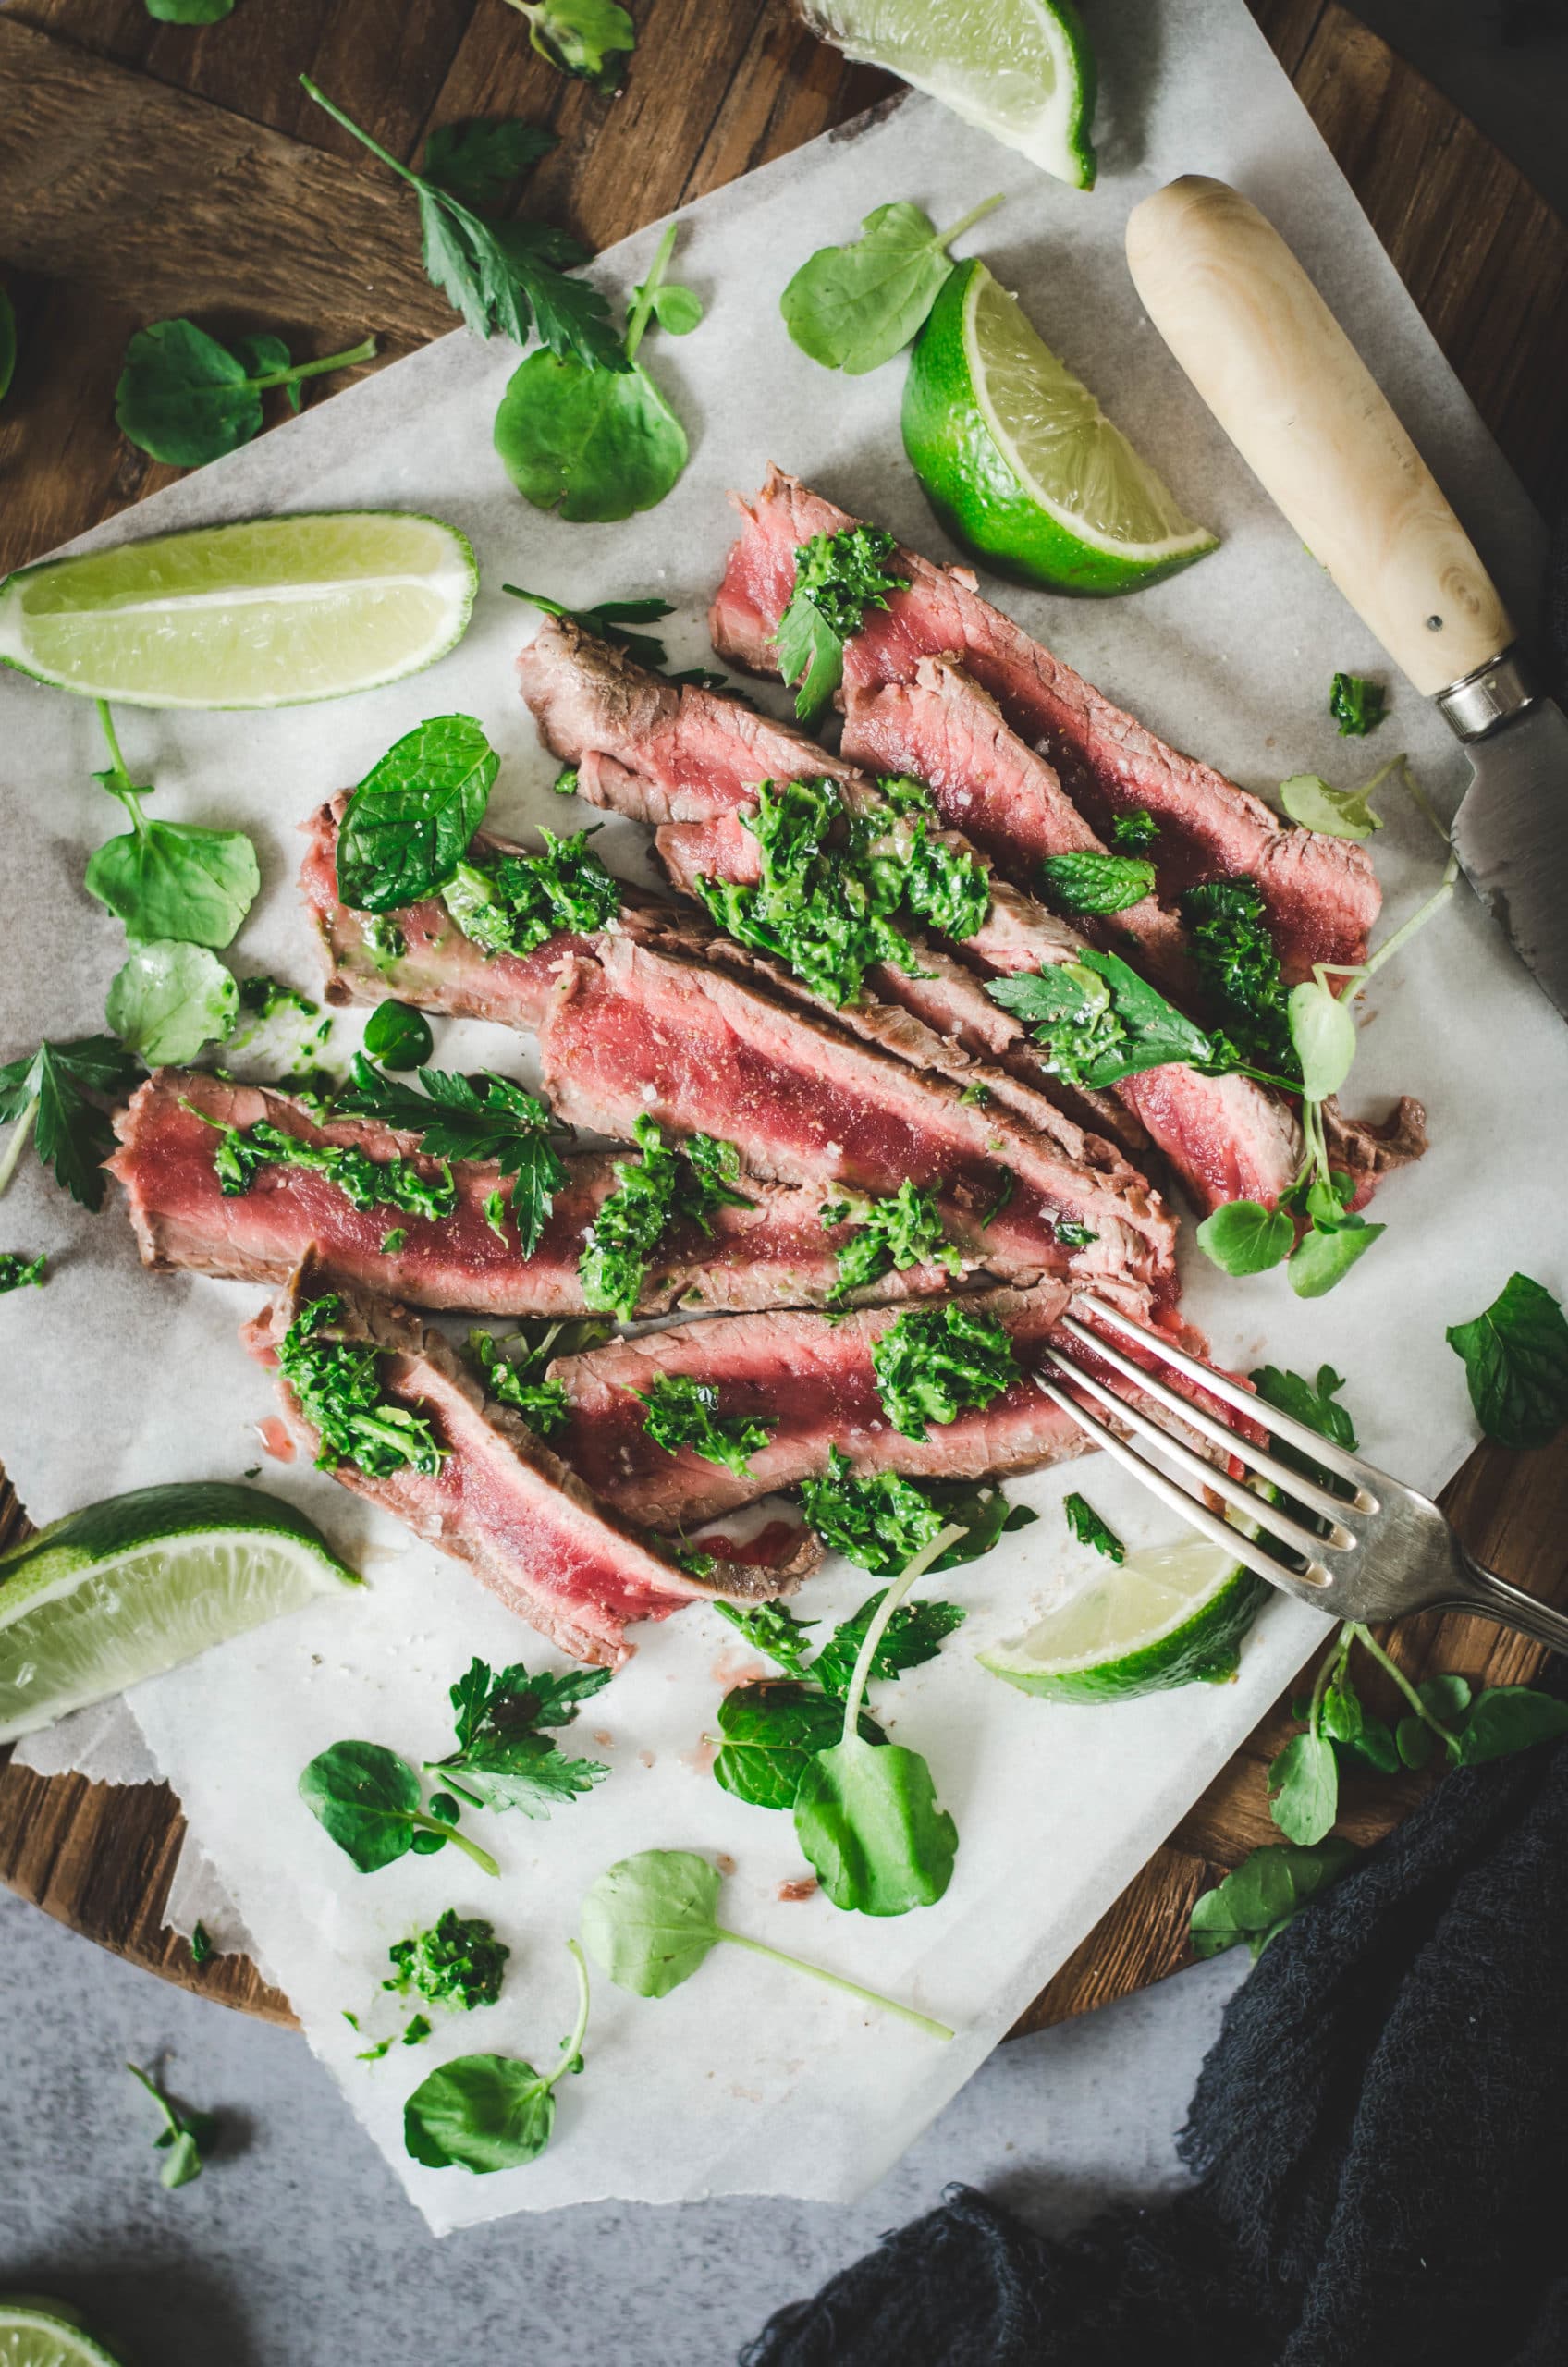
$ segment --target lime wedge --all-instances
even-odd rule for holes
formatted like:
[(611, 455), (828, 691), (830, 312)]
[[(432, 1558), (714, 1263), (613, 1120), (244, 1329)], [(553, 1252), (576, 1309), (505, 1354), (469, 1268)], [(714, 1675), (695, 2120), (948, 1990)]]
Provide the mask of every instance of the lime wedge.
[(1179, 570), (1216, 546), (1217, 537), (1185, 518), (1162, 481), (1104, 415), (1096, 399), (1046, 348), (1014, 299), (976, 258), (960, 264), (949, 279), (913, 348), (903, 399), (902, 428), (906, 451), (938, 516), (959, 541), (1020, 580), (1074, 594), (1109, 595), (1140, 588)]
[(31, 2300), (0, 2300), (0, 2367), (119, 2367), (111, 2353), (84, 2332), (69, 2304)]
[(0, 660), (48, 683), (91, 696), (143, 706), (214, 708), (273, 707), (336, 697), (386, 684), (427, 666), (454, 647), (468, 625), (478, 578), (472, 547), (459, 531), (433, 518), (397, 512), (338, 511), (262, 519), (153, 538), (39, 563), (0, 582)]
[(307, 1517), (281, 1500), (236, 1482), (159, 1485), (113, 1498), (56, 1521), (0, 1559), (0, 1741), (8, 1741), (157, 1674), (356, 1578)]
[(1090, 133), (1097, 81), (1094, 51), (1072, 0), (799, 0), (808, 25), (850, 57), (880, 66), (938, 99), (957, 114), (1074, 188), (1092, 188), (1096, 168)]
[(1088, 1582), (1016, 1642), (979, 1655), (984, 1667), (1026, 1692), (1067, 1702), (1098, 1703), (1170, 1688), (1198, 1679), (1221, 1682), (1235, 1672), (1242, 1639), (1268, 1589), (1265, 1583), (1204, 1539), (1191, 1539), (1139, 1552)]

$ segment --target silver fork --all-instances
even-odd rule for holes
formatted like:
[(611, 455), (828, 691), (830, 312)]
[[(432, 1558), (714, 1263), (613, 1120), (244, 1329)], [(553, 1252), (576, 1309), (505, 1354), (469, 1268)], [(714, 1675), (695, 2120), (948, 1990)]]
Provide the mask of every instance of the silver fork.
[[(1310, 1528), (1215, 1466), (1069, 1356), (1047, 1344), (1042, 1354), (1058, 1380), (1036, 1368), (1035, 1383), (1109, 1453), (1199, 1531), (1268, 1583), (1335, 1618), (1374, 1624), (1429, 1610), (1458, 1610), (1491, 1618), (1556, 1650), (1568, 1650), (1568, 1617), (1517, 1588), (1473, 1560), (1436, 1504), (1199, 1362), (1103, 1300), (1084, 1294), (1075, 1303), (1333, 1475), (1351, 1491), (1336, 1493), (1257, 1446), (1069, 1315), (1055, 1327), (1137, 1386), (1139, 1392), (1329, 1524)], [(1247, 1534), (1213, 1513), (1194, 1490), (1211, 1490), (1302, 1558), (1303, 1567), (1292, 1568)], [(1190, 1485), (1172, 1478), (1096, 1415), (1065, 1384), (1112, 1413), (1120, 1425), (1157, 1449)]]

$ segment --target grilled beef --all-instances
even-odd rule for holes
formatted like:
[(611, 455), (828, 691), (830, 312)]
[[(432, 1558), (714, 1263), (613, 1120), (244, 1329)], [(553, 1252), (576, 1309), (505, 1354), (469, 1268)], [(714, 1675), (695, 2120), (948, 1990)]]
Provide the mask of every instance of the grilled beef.
[[(580, 1660), (616, 1666), (633, 1650), (622, 1632), (631, 1621), (665, 1618), (695, 1598), (766, 1599), (789, 1589), (813, 1557), (808, 1551), (787, 1572), (725, 1563), (707, 1579), (696, 1579), (664, 1559), (632, 1523), (599, 1500), (573, 1469), (540, 1442), (513, 1410), (488, 1399), (440, 1334), (402, 1311), (344, 1290), (310, 1259), (240, 1335), (253, 1356), (276, 1367), (276, 1348), (300, 1312), (334, 1290), (342, 1303), (330, 1334), (386, 1351), (378, 1373), (385, 1395), (427, 1420), (445, 1453), (436, 1473), (422, 1474), (406, 1466), (388, 1478), (371, 1478), (349, 1462), (335, 1466), (332, 1476), (474, 1571), (502, 1600), (564, 1651)], [(288, 1430), (313, 1457), (321, 1441), (280, 1376), (279, 1395)]]
[[(556, 1361), (549, 1372), (565, 1386), (572, 1415), (559, 1441), (562, 1453), (606, 1500), (654, 1526), (679, 1531), (822, 1472), (835, 1445), (863, 1472), (892, 1470), (914, 1478), (954, 1478), (1022, 1472), (1087, 1452), (1086, 1436), (1028, 1378), (1042, 1345), (1073, 1303), (1071, 1287), (1052, 1278), (1026, 1290), (998, 1290), (965, 1301), (966, 1306), (995, 1316), (1011, 1338), (1022, 1378), (986, 1407), (962, 1411), (949, 1426), (930, 1425), (924, 1442), (893, 1429), (877, 1392), (871, 1358), (872, 1344), (895, 1318), (893, 1311), (863, 1311), (838, 1322), (815, 1315), (762, 1315), (685, 1324)], [(660, 1375), (691, 1375), (717, 1388), (719, 1418), (761, 1417), (776, 1424), (768, 1442), (739, 1475), (684, 1448), (673, 1453), (647, 1438), (640, 1397)], [(1199, 1335), (1175, 1322), (1171, 1336), (1195, 1355), (1205, 1353)], [(1147, 1316), (1137, 1292), (1117, 1293), (1130, 1314)], [(1125, 1394), (1127, 1387), (1103, 1364), (1098, 1377)], [(1060, 1345), (1086, 1363), (1095, 1359), (1065, 1337)]]
[[(548, 745), (586, 778), (596, 756), (606, 758), (588, 794), (638, 818), (678, 811), (687, 817), (657, 827), (656, 850), (673, 885), (691, 895), (703, 877), (753, 882), (760, 871), (757, 842), (742, 818), (756, 803), (759, 719), (737, 701), (707, 691), (662, 683), (577, 628), (549, 622), (519, 660), (520, 680)], [(954, 668), (952, 686), (888, 687), (863, 703), (885, 718), (884, 729), (851, 744), (862, 702), (851, 702), (844, 746), (870, 767), (927, 780), (947, 820), (966, 826), (970, 812), (989, 816), (989, 786), (1010, 762), (1015, 789), (998, 810), (982, 862), (1007, 851), (1021, 879), (1034, 875), (1041, 854), (1098, 846), (1048, 769), (1010, 732), (990, 701)], [(887, 1042), (887, 1005), (897, 1004), (922, 1023), (923, 1035), (889, 1044), (917, 1064), (960, 1073), (978, 1060), (987, 1091), (1077, 1159), (1129, 1179), (1119, 1153), (1054, 1104), (1060, 1088), (1021, 1024), (990, 1000), (974, 973), (925, 938), (915, 940), (922, 978), (884, 964), (869, 976), (880, 1006), (868, 1021)], [(1206, 1213), (1225, 1199), (1249, 1196), (1271, 1206), (1298, 1169), (1302, 1149), (1294, 1120), (1278, 1098), (1244, 1078), (1210, 1079), (1184, 1067), (1129, 1080), (1111, 1097), (1094, 1096), (1094, 1119), (1120, 1107), (1134, 1120), (1133, 1147), (1154, 1142)], [(1030, 896), (993, 872), (991, 913), (962, 951), (994, 975), (1074, 959), (1086, 939)], [(1123, 916), (1139, 946), (1152, 945), (1165, 975), (1183, 966), (1177, 923), (1150, 897)], [(831, 762), (801, 735), (778, 728), (766, 755), (799, 778)], [(849, 810), (864, 810), (877, 795), (867, 776), (840, 762), (832, 770)], [(851, 1006), (837, 1014), (842, 1026), (867, 1025)], [(956, 828), (944, 834), (960, 852), (976, 852)], [(712, 958), (751, 961), (729, 955), (721, 938)], [(771, 972), (775, 986), (789, 992), (789, 977)], [(1008, 817), (1022, 810), (1027, 828)]]
[[(939, 1188), (949, 1236), (996, 1272), (1013, 1278), (1068, 1270), (1083, 1282), (1129, 1274), (1167, 1298), (1174, 1294), (1173, 1224), (1147, 1187), (1081, 1166), (1011, 1113), (965, 1100), (956, 1081), (918, 1068), (771, 990), (748, 964), (742, 975), (716, 958), (719, 941), (699, 923), (627, 904), (618, 923), (592, 938), (561, 934), (523, 961), (502, 954), (486, 962), (435, 903), (391, 915), (405, 940), (401, 955), (374, 949), (363, 917), (336, 901), (336, 810), (326, 807), (313, 819), (301, 882), (329, 958), (328, 1000), (376, 1000), (392, 994), (430, 1008), (535, 1029), (539, 1037), (545, 1090), (563, 1119), (622, 1139), (644, 1112), (681, 1135), (702, 1131), (736, 1142), (750, 1171), (814, 1187), (830, 1182), (862, 1192), (894, 1193), (904, 1181)], [(1095, 1233), (1092, 1245), (1070, 1249), (1055, 1234), (1059, 1217)]]
[[(1262, 801), (1160, 741), (979, 595), (970, 570), (941, 568), (901, 549), (890, 563), (910, 587), (889, 595), (888, 609), (867, 608), (862, 628), (846, 647), (845, 689), (851, 703), (857, 689), (915, 680), (921, 658), (954, 656), (993, 698), (1011, 729), (1046, 756), (1092, 829), (1104, 837), (1117, 814), (1146, 808), (1161, 826), (1155, 852), (1161, 894), (1169, 901), (1194, 880), (1243, 876), (1255, 879), (1264, 898), (1288, 978), (1302, 979), (1315, 962), (1354, 963), (1361, 960), (1381, 901), (1368, 856), (1361, 845), (1288, 826)], [(817, 533), (839, 532), (854, 521), (775, 468), (753, 504), (739, 503), (744, 522), (709, 619), (715, 645), (728, 660), (764, 673), (778, 673), (773, 635), (794, 586), (794, 549)]]
[[(417, 1138), (362, 1118), (317, 1122), (300, 1103), (276, 1089), (231, 1084), (203, 1072), (160, 1070), (115, 1118), (120, 1146), (109, 1167), (124, 1187), (144, 1263), (273, 1283), (284, 1282), (309, 1249), (334, 1280), (417, 1306), (502, 1317), (569, 1318), (587, 1312), (578, 1269), (588, 1228), (614, 1184), (615, 1152), (573, 1155), (533, 1255), (522, 1257), (512, 1228), (503, 1240), (489, 1224), (483, 1203), (508, 1180), (491, 1163), (450, 1162), (459, 1200), (451, 1214), (433, 1220), (355, 1207), (327, 1175), (281, 1164), (261, 1167), (244, 1194), (225, 1196), (214, 1170), (215, 1124), (248, 1130), (263, 1121), (308, 1144), (357, 1148), (377, 1161), (410, 1159), (423, 1175), (439, 1176), (440, 1163), (417, 1157)], [(821, 1191), (744, 1178), (752, 1208), (721, 1207), (711, 1214), (711, 1235), (688, 1218), (672, 1220), (649, 1268), (637, 1313), (651, 1318), (681, 1306), (728, 1310), (827, 1304), (838, 1280), (837, 1252), (852, 1228), (823, 1229)], [(859, 1298), (892, 1299), (951, 1288), (951, 1277), (938, 1266), (887, 1275)], [(393, 1228), (404, 1237), (392, 1251), (381, 1246)]]

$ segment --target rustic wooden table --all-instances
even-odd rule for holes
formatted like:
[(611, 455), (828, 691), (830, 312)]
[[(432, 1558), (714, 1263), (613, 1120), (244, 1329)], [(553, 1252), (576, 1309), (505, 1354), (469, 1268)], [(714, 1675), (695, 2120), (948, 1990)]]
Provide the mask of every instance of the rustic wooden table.
[[(628, 91), (609, 104), (532, 55), (521, 18), (493, 0), (240, 0), (231, 18), (204, 31), (154, 23), (139, 0), (14, 0), (0, 17), (0, 269), (18, 313), (21, 361), (0, 420), (0, 572), (25, 562), (171, 481), (115, 429), (112, 388), (129, 334), (149, 320), (187, 312), (212, 326), (281, 331), (297, 354), (324, 354), (374, 328), (383, 365), (453, 325), (419, 265), (411, 209), (381, 171), (300, 93), (296, 77), (307, 69), (395, 153), (411, 158), (433, 124), (514, 113), (555, 127), (560, 144), (531, 178), (528, 204), (599, 247), (876, 104), (895, 86), (815, 43), (780, 0), (633, 0), (640, 40)], [(1568, 229), (1462, 117), (1342, 8), (1321, 0), (1249, 1), (1452, 364), (1537, 501), (1555, 512), (1568, 488), (1561, 391), (1568, 377)], [(288, 2005), (239, 1956), (198, 1966), (161, 1919), (184, 1822), (167, 1786), (112, 1788), (18, 1769), (0, 1751), (0, 1878), (99, 1944), (218, 2000), (285, 2022)], [(1289, 1720), (1283, 1705), (1262, 1724), (1036, 2002), (1020, 2028), (1041, 2028), (1158, 1979), (1182, 1962), (1192, 1899), (1272, 1831), (1262, 1775)], [(1533, 1457), (1478, 1448), (1446, 1500), (1467, 1543), (1494, 1568), (1543, 1596), (1567, 1593), (1568, 1441)], [(1426, 1618), (1400, 1629), (1393, 1650), (1414, 1674), (1449, 1666), (1495, 1684), (1525, 1680), (1539, 1662), (1537, 1650), (1476, 1621)], [(1419, 1793), (1414, 1777), (1353, 1795), (1342, 1829), (1363, 1842), (1387, 1829)], [(19, 1506), (0, 1501), (0, 1539), (26, 1528)]]

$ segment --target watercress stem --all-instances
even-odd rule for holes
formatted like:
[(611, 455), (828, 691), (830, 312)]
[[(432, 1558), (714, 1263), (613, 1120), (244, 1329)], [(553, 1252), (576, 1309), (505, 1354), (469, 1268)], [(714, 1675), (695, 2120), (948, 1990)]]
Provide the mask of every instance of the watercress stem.
[(962, 1525), (949, 1525), (914, 1556), (887, 1590), (863, 1640), (847, 1694), (843, 1741), (848, 1745), (857, 1739), (860, 1707), (875, 1654), (890, 1620), (913, 1582), (939, 1557), (969, 1532)]
[(40, 1098), (34, 1094), (15, 1122), (11, 1138), (0, 1161), (0, 1196), (7, 1189), (34, 1125), (40, 1106)]
[(368, 337), (353, 348), (323, 359), (298, 365), (291, 365), (252, 377), (249, 382), (254, 389), (263, 390), (297, 382), (345, 367), (356, 365), (374, 357), (376, 350), (375, 337)]
[(578, 1982), (578, 2012), (574, 2029), (563, 2047), (559, 2062), (541, 2082), (546, 2091), (553, 2087), (578, 2057), (588, 2024), (590, 2003), (589, 1980), (585, 1959), (582, 1948), (574, 1937), (565, 1943), (574, 1961)]
[(499, 1869), (497, 1862), (490, 1854), (456, 1828), (420, 1811), (412, 1811), (410, 1821), (418, 1829), (437, 1834), (459, 1847), (484, 1872), (498, 1878)]
[(714, 1926), (720, 1939), (805, 1972), (814, 1978), (908, 2022), (941, 2041), (949, 2042), (955, 2036), (952, 2030), (931, 2017), (822, 1968), (723, 1927)]
[(331, 101), (308, 75), (300, 74), (300, 84), (310, 97), (381, 161), (412, 186), (420, 188), (424, 186), (419, 176), (386, 150)]
[(633, 361), (652, 311), (655, 294), (664, 279), (678, 234), (679, 225), (673, 218), (666, 227), (648, 275), (629, 313), (625, 342), (627, 361)]
[(1457, 1759), (1460, 1751), (1459, 1738), (1439, 1722), (1421, 1699), (1418, 1692), (1397, 1664), (1377, 1641), (1367, 1627), (1359, 1623), (1347, 1623), (1348, 1629), (1365, 1647), (1391, 1677), (1416, 1716), (1431, 1729)]
[(979, 203), (950, 228), (939, 234), (938, 244), (944, 249), (981, 219), (995, 210), (1003, 201), (1003, 193), (998, 193)]
[(129, 790), (129, 779), (116, 732), (108, 702), (100, 697), (94, 703), (108, 746), (116, 780)]
[(1402, 926), (1387, 942), (1369, 956), (1362, 970), (1362, 987), (1421, 928), (1452, 898), (1458, 872), (1457, 858), (1451, 852), (1439, 887), (1409, 920)]

